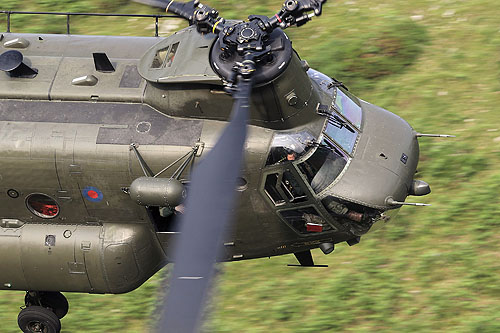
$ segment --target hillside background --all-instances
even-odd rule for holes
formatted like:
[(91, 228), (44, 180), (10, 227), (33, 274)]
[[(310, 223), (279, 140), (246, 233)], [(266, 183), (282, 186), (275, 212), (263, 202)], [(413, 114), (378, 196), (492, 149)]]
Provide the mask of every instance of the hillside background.
[[(210, 332), (500, 332), (500, 119), (500, 8), (497, 0), (366, 0), (340, 1), (328, 0), (322, 16), (300, 28), (287, 30), (301, 56), (315, 68), (344, 82), (359, 97), (390, 110), (406, 119), (418, 132), (454, 134), (456, 139), (421, 138), (421, 158), (418, 177), (431, 184), (432, 194), (422, 199), (433, 206), (426, 208), (404, 207), (395, 221), (384, 229), (365, 236), (357, 246), (338, 245), (333, 255), (325, 256), (318, 250), (313, 253), (317, 263), (330, 265), (325, 269), (298, 269), (285, 266), (296, 261), (293, 256), (288, 256), (224, 264), (206, 329)], [(70, 314), (62, 320), (64, 332), (149, 332), (154, 322), (158, 294), (162, 289), (163, 270), (135, 292), (124, 295), (92, 295), (66, 294), (70, 302)], [(90, 12), (155, 13), (160, 11), (127, 1), (1, 0), (0, 9)], [(73, 20), (73, 33), (132, 35), (153, 35), (153, 20), (79, 18)], [(226, 18), (244, 18), (249, 14), (273, 15), (282, 5), (282, 0), (226, 1), (206, 0)], [(65, 33), (65, 18), (13, 16), (13, 31)], [(24, 292), (0, 292), (0, 332), (19, 332), (16, 321)], [(161, 26), (162, 35), (186, 25), (180, 20), (167, 20)], [(5, 31), (5, 17), (0, 15), (0, 30)]]

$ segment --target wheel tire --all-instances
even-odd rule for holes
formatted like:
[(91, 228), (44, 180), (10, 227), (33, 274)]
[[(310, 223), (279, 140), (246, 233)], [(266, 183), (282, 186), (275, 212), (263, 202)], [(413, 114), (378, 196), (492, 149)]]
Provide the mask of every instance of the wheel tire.
[(50, 310), (40, 306), (31, 306), (24, 309), (19, 313), (18, 318), (18, 324), (21, 330), (25, 333), (59, 333), (61, 329), (61, 324), (55, 313)]
[(62, 293), (58, 292), (44, 292), (40, 294), (40, 302), (43, 307), (50, 309), (54, 312), (59, 319), (62, 319), (68, 312), (69, 308), (69, 304), (66, 298)]

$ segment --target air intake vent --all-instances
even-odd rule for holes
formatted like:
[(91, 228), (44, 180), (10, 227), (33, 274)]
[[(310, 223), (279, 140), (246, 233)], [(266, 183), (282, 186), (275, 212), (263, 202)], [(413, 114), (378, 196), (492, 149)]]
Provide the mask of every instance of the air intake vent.
[(96, 70), (100, 72), (109, 73), (115, 72), (115, 68), (114, 67), (110, 61), (106, 53), (93, 53), (93, 56)]

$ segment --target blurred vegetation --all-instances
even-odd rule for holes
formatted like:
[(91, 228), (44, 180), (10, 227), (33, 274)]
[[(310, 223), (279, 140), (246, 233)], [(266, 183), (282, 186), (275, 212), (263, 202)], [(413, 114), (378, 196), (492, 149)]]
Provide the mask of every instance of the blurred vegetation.
[[(500, 8), (497, 0), (427, 0), (374, 2), (370, 0), (337, 1), (329, 0), (321, 17), (300, 28), (287, 30), (301, 56), (315, 68), (344, 82), (360, 97), (390, 110), (405, 118), (418, 132), (455, 134), (457, 139), (421, 139), (421, 160), (417, 177), (431, 183), (433, 194), (414, 200), (432, 203), (430, 208), (403, 208), (395, 222), (380, 231), (365, 236), (360, 244), (352, 247), (342, 244), (328, 257), (314, 250), (315, 260), (320, 264), (329, 264), (327, 269), (294, 269), (285, 266), (296, 260), (289, 256), (224, 264), (217, 295), (211, 306), (214, 310), (205, 330), (211, 332), (482, 332), (500, 332), (500, 235), (500, 114)], [(64, 332), (144, 332), (149, 331), (163, 272), (132, 293), (124, 295), (91, 295), (67, 294), (71, 305), (70, 313), (63, 321)], [(159, 13), (156, 9), (125, 1), (88, 0), (84, 1), (39, 0), (33, 1), (3, 0), (0, 6), (5, 9), (32, 10), (139, 13)], [(132, 35), (153, 35), (153, 20), (84, 18), (74, 18), (73, 33)], [(243, 19), (248, 13), (271, 15), (282, 5), (280, 0), (251, 1), (205, 1), (217, 8), (224, 17)], [(14, 16), (13, 31), (65, 33), (65, 19)], [(0, 297), (0, 332), (17, 332), (16, 318), (23, 292), (1, 292)], [(180, 28), (186, 25), (180, 21), (173, 20)]]

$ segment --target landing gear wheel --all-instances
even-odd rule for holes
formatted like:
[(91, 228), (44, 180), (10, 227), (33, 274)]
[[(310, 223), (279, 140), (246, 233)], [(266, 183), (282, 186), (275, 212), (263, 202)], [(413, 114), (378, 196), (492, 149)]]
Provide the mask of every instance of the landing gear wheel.
[(58, 292), (44, 292), (40, 294), (40, 302), (43, 307), (51, 309), (56, 315), (61, 320), (68, 312), (69, 308), (69, 304), (66, 298), (62, 293)]
[(21, 311), (18, 317), (18, 324), (21, 330), (25, 333), (59, 333), (61, 329), (61, 324), (55, 313), (50, 310), (40, 306), (29, 306)]
[(61, 320), (68, 312), (69, 304), (66, 298), (62, 293), (58, 292), (27, 292), (25, 299), (25, 304), (27, 307), (34, 306), (41, 306), (47, 308), (56, 314), (56, 316)]

